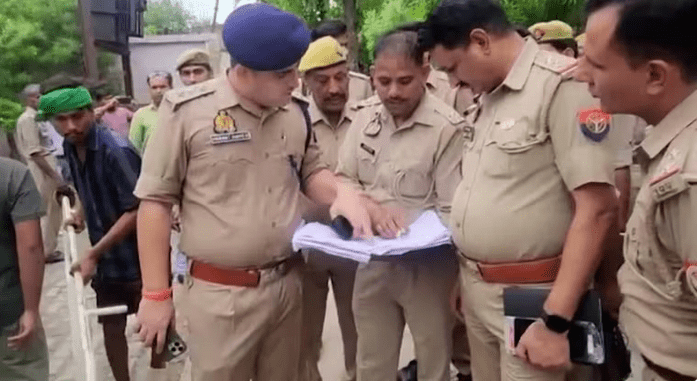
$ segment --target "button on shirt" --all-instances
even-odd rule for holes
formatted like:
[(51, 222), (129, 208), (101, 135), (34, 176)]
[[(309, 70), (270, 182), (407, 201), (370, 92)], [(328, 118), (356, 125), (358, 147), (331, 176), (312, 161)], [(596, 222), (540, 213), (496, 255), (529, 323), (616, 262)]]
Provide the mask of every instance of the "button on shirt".
[(425, 93), (424, 97), (410, 118), (397, 127), (390, 113), (380, 104), (366, 107), (357, 113), (341, 148), (337, 173), (362, 190), (380, 204), (393, 205), (415, 212), (435, 207), (446, 220), (450, 210), (450, 202), (455, 189), (461, 178), (461, 155), (463, 144), (462, 128), (465, 121), (455, 111), (430, 93)]
[[(104, 126), (96, 124), (90, 130), (86, 139), (86, 158), (84, 164), (80, 161), (75, 146), (66, 139), (64, 143), (64, 148), (78, 194), (85, 210), (90, 241), (93, 246), (103, 237), (124, 213), (136, 209), (139, 202), (133, 193), (140, 170), (141, 164), (140, 157), (130, 143), (113, 131)], [(141, 279), (137, 247), (136, 233), (134, 232), (103, 254), (100, 258), (97, 269), (97, 275), (93, 281), (133, 281)]]
[(570, 192), (588, 183), (614, 184), (612, 163), (613, 151), (607, 138), (599, 142), (593, 141), (582, 134), (579, 119), (579, 111), (599, 106), (588, 92), (586, 85), (572, 81), (563, 81), (559, 72), (566, 64), (563, 56), (542, 51), (532, 39), (528, 39), (521, 53), (503, 83), (490, 93), (481, 95), (482, 108), (471, 135), (466, 143), (463, 161), (463, 180), (456, 191), (452, 206), (452, 225), (454, 242), (465, 256), (475, 260), (490, 262), (509, 262), (555, 256), (561, 252), (572, 217), (572, 201)]
[(334, 171), (337, 167), (339, 150), (350, 125), (358, 109), (358, 106), (349, 101), (345, 107), (337, 127), (333, 127), (317, 106), (314, 99), (310, 99), (309, 113), (312, 123), (313, 130), (317, 138), (317, 142), (322, 151), (322, 161), (328, 165), (330, 170)]
[(621, 321), (643, 355), (656, 364), (684, 375), (697, 377), (697, 274), (685, 274), (680, 272), (686, 262), (697, 263), (697, 136), (697, 91), (670, 112), (651, 132), (638, 149), (647, 173), (627, 228), (625, 240), (625, 263), (619, 273), (618, 278), (623, 297)]
[[(294, 101), (283, 107), (259, 111), (237, 96), (226, 77), (167, 93), (160, 107), (158, 125), (145, 152), (143, 171), (135, 193), (139, 198), (170, 203), (181, 203), (181, 248), (188, 256), (221, 266), (238, 267), (257, 267), (292, 256), (291, 237), (300, 222), (305, 205), (301, 194), (298, 173), (304, 182), (315, 172), (326, 167), (320, 159), (320, 151), (313, 138), (305, 152), (307, 127), (301, 110)], [(247, 135), (249, 139), (225, 140), (235, 132)], [(216, 123), (227, 126), (223, 129), (216, 127)]]

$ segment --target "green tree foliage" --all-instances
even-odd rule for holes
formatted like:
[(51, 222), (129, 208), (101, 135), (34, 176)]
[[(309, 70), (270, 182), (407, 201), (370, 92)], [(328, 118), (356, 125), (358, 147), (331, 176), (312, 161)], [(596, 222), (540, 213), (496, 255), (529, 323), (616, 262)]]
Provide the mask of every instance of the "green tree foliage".
[(195, 33), (208, 32), (211, 24), (211, 20), (205, 20), (199, 19), (185, 8), (182, 4), (181, 0), (161, 0), (157, 1), (148, 1), (147, 9), (143, 16), (144, 18), (145, 34), (150, 35), (177, 34)]
[(389, 31), (403, 24), (416, 21), (424, 21), (440, 0), (391, 0), (383, 2), (382, 6), (375, 9), (371, 9), (364, 12), (362, 20), (361, 31), (363, 46), (363, 58), (365, 62), (372, 62), (375, 45), (380, 36)]
[[(424, 20), (440, 0), (356, 0), (357, 31), (360, 36), (362, 47), (360, 57), (364, 66), (369, 66), (372, 61), (372, 52), (379, 36), (401, 24), (412, 21)], [(511, 22), (526, 27), (541, 21), (560, 20), (567, 22), (578, 30), (582, 27), (583, 19), (583, 7), (586, 0), (500, 0)], [(325, 18), (342, 18), (343, 0), (262, 0), (294, 13), (302, 17), (309, 25), (314, 26)]]
[(341, 17), (342, 15), (342, 9), (343, 1), (315, 0), (264, 0), (265, 3), (272, 4), (281, 9), (283, 9), (293, 13), (301, 17), (311, 26), (316, 26), (322, 21), (326, 19)]
[(583, 27), (584, 13), (583, 11), (586, 0), (500, 0), (507, 14), (510, 21), (517, 24), (528, 27), (538, 22), (554, 20), (561, 20), (573, 26), (578, 31)]
[(16, 102), (16, 95), (27, 83), (40, 82), (60, 70), (75, 71), (81, 69), (80, 40), (76, 20), (76, 2), (72, 0), (0, 0), (0, 74), (0, 126), (7, 129), (13, 129), (17, 118), (23, 108)]

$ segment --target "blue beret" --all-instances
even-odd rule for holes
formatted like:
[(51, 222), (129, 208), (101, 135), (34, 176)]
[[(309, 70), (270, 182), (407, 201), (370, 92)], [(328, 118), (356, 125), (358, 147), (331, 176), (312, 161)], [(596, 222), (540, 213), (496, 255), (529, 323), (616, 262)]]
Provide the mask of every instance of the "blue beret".
[(222, 35), (224, 43), (233, 60), (240, 64), (253, 70), (262, 71), (276, 71), (289, 68), (299, 61), (309, 46), (311, 38), (311, 33), (302, 20), (292, 14), (263, 3), (243, 5), (231, 13), (226, 20), (223, 26)]

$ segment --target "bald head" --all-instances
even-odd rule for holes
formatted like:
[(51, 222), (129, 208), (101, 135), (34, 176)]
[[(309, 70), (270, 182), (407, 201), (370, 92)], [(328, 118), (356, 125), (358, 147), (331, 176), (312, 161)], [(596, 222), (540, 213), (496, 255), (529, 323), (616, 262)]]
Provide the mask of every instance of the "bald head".
[(375, 47), (375, 59), (377, 60), (380, 55), (387, 54), (406, 57), (413, 61), (418, 66), (422, 66), (424, 62), (424, 52), (419, 48), (417, 32), (406, 30), (397, 30), (386, 34), (379, 39)]
[(20, 92), (19, 97), (26, 106), (35, 109), (39, 106), (38, 105), (39, 99), (41, 95), (41, 88), (39, 84), (29, 84)]

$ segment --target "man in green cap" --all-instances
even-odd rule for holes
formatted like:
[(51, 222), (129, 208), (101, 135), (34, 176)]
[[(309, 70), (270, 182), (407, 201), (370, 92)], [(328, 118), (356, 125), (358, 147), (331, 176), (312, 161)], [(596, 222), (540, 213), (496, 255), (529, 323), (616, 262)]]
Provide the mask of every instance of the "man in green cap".
[[(131, 144), (115, 132), (96, 122), (90, 94), (83, 86), (53, 90), (40, 98), (38, 119), (51, 119), (59, 132), (64, 136), (64, 150), (77, 191), (85, 211), (90, 240), (92, 247), (81, 256), (81, 261), (75, 270), (80, 272), (86, 283), (92, 278), (92, 287), (96, 293), (96, 302), (98, 307), (126, 305), (130, 314), (135, 313), (140, 301), (141, 287), (136, 235), (136, 214), (139, 203), (133, 192), (141, 167), (140, 157)], [(104, 331), (106, 353), (116, 381), (128, 381), (128, 349), (125, 335), (126, 315), (99, 316)], [(81, 224), (73, 221), (78, 229), (82, 228)]]

